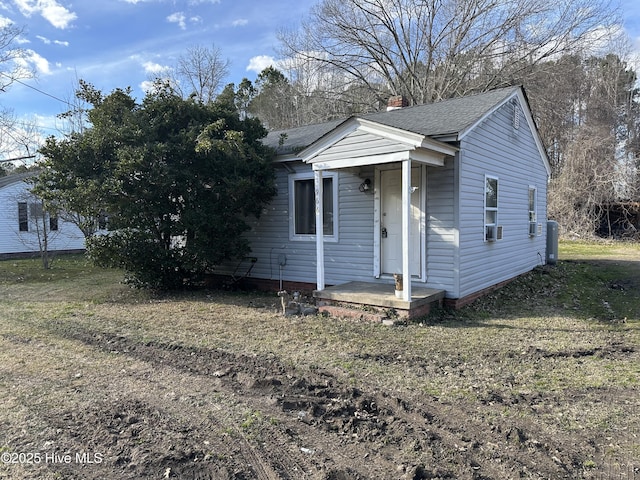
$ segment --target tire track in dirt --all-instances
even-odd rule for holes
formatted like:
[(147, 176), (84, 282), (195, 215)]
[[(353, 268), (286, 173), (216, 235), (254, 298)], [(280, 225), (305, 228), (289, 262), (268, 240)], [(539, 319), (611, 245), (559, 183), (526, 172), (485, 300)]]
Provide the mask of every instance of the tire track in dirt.
[[(207, 399), (196, 398), (197, 403), (205, 405), (196, 415), (206, 418), (206, 423), (190, 422), (187, 409), (184, 413), (168, 407), (166, 403), (149, 397), (149, 393), (121, 398), (114, 401), (102, 401), (94, 404), (87, 410), (58, 410), (38, 412), (49, 423), (60, 431), (58, 444), (81, 449), (101, 438), (100, 445), (124, 442), (114, 456), (122, 468), (131, 463), (131, 452), (126, 449), (143, 434), (127, 435), (128, 426), (119, 431), (112, 419), (121, 419), (124, 412), (130, 412), (126, 425), (143, 425), (143, 430), (165, 437), (188, 451), (192, 442), (183, 441), (177, 433), (188, 431), (205, 438), (204, 432), (225, 432), (225, 437), (210, 447), (216, 451), (214, 462), (225, 467), (225, 474), (219, 473), (210, 476), (217, 479), (283, 479), (324, 478), (322, 473), (325, 469), (297, 446), (292, 446), (291, 430), (283, 431), (276, 425), (260, 424), (255, 432), (249, 427), (247, 431), (238, 427), (239, 418), (218, 415), (220, 408), (230, 403), (246, 404), (245, 408), (268, 411), (276, 406), (276, 401), (265, 396), (261, 389), (278, 382), (265, 379), (256, 382), (248, 375), (241, 372), (229, 376), (235, 379), (230, 389), (226, 377), (234, 358), (223, 352), (212, 352), (219, 362), (203, 362), (194, 352), (175, 345), (137, 344), (122, 337), (84, 332), (74, 327), (70, 329), (58, 322), (53, 330), (64, 338), (77, 340), (115, 356), (122, 354), (151, 365), (157, 377), (173, 377), (188, 378), (195, 390), (210, 392)], [(185, 465), (206, 455), (201, 451), (178, 455), (161, 455), (158, 462), (150, 461), (129, 478), (159, 478), (145, 475), (147, 469), (158, 470), (159, 465), (170, 466), (169, 478), (180, 477), (185, 471), (193, 473), (196, 469)], [(158, 379), (149, 377), (148, 373), (141, 373), (138, 379), (143, 387), (144, 382), (157, 383)], [(272, 368), (267, 361), (265, 366), (255, 365), (245, 369), (266, 371)], [(160, 442), (154, 453), (172, 450)], [(206, 478), (206, 468), (202, 467), (196, 478)], [(66, 475), (72, 475), (72, 469), (61, 467)], [(247, 389), (255, 391), (256, 396), (245, 395)], [(176, 380), (169, 387), (179, 390)], [(269, 438), (254, 438), (258, 433)], [(62, 381), (59, 388), (69, 388)], [(82, 428), (86, 425), (99, 426), (94, 428)], [(222, 395), (223, 402), (214, 399)]]
[[(302, 375), (292, 367), (285, 367), (276, 357), (239, 355), (220, 350), (189, 347), (152, 341), (144, 342), (117, 335), (83, 330), (75, 327), (66, 330), (66, 336), (109, 352), (119, 352), (159, 367), (167, 367), (205, 378), (275, 419), (275, 425), (261, 425), (260, 431), (273, 437), (267, 442), (256, 439), (247, 440), (241, 431), (241, 455), (253, 466), (255, 478), (273, 479), (284, 478), (413, 478), (508, 478), (534, 472), (553, 478), (568, 478), (579, 459), (569, 450), (562, 461), (562, 439), (547, 438), (532, 425), (520, 425), (515, 420), (499, 425), (470, 425), (470, 429), (461, 428), (457, 423), (461, 414), (473, 418), (473, 413), (454, 405), (424, 404), (418, 405), (381, 393), (367, 393), (343, 385), (332, 375), (319, 371)], [(289, 451), (292, 443), (305, 445), (305, 441), (316, 448), (298, 447), (307, 456), (294, 458)], [(505, 464), (520, 465), (520, 472), (507, 470)], [(549, 458), (552, 454), (557, 459), (549, 466)], [(529, 459), (522, 463), (523, 449)], [(449, 464), (451, 469), (432, 467)]]

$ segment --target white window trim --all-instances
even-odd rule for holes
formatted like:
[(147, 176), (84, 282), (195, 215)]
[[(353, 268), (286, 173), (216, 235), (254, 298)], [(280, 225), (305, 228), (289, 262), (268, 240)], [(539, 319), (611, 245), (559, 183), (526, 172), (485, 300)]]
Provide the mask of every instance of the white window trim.
[[(499, 215), (500, 203), (499, 199), (500, 187), (500, 182), (498, 176), (489, 175), (485, 174), (483, 186), (483, 239), (485, 243), (493, 243), (498, 240), (502, 240), (502, 234), (498, 230), (502, 228), (499, 225)], [(487, 207), (486, 200), (486, 192), (487, 180), (490, 179), (496, 180), (497, 188), (496, 207)], [(492, 241), (487, 239), (487, 227), (491, 226), (495, 227), (495, 237)], [(495, 211), (495, 223), (486, 223), (487, 211)]]
[[(317, 235), (313, 234), (295, 234), (295, 190), (294, 185), (297, 180), (314, 180), (314, 175), (312, 171), (307, 173), (298, 173), (290, 174), (288, 178), (289, 204), (289, 237), (290, 241), (315, 241)], [(324, 240), (328, 242), (338, 242), (338, 192), (339, 188), (337, 172), (323, 172), (322, 179), (331, 178), (333, 183), (333, 235), (324, 235)]]

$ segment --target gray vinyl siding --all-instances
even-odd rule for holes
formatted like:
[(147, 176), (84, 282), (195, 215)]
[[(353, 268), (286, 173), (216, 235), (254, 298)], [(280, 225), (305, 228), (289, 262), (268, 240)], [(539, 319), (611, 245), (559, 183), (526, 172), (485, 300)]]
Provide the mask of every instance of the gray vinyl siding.
[[(518, 130), (513, 128), (513, 103), (507, 102), (461, 137), (457, 157), (446, 159), (444, 167), (426, 166), (426, 287), (445, 289), (447, 298), (462, 298), (530, 270), (544, 262), (546, 245), (546, 219), (547, 172), (533, 135), (523, 113)], [(359, 192), (359, 185), (367, 178), (374, 180), (377, 167), (371, 166), (366, 168), (335, 170), (338, 199), (334, 208), (338, 218), (337, 240), (324, 242), (326, 285), (340, 284), (352, 281), (389, 282), (388, 278), (374, 279), (374, 253), (375, 202), (373, 193)], [(252, 230), (246, 234), (252, 246), (252, 255), (258, 259), (251, 273), (251, 277), (275, 280), (280, 278), (278, 259), (281, 254), (286, 255), (286, 264), (282, 270), (283, 286), (287, 288), (286, 281), (316, 283), (316, 239), (292, 239), (290, 229), (289, 176), (305, 172), (311, 174), (311, 166), (299, 161), (276, 165), (278, 194), (266, 208), (260, 219), (252, 223)], [(372, 153), (365, 146), (375, 146), (377, 154), (398, 151), (399, 145), (383, 140), (377, 141), (368, 134), (357, 133), (347, 137), (322, 155), (346, 159)], [(503, 226), (503, 240), (484, 242), (484, 203), (485, 175), (498, 178), (498, 225)], [(542, 235), (529, 237), (528, 199), (529, 185), (537, 189), (537, 223), (542, 225)], [(218, 271), (228, 274), (232, 264)]]
[(453, 158), (445, 162), (445, 167), (427, 168), (427, 200), (426, 204), (427, 222), (427, 234), (426, 238), (427, 246), (427, 287), (436, 288), (453, 291), (456, 283), (454, 266), (456, 252), (457, 236), (455, 208), (455, 166)]
[[(373, 221), (374, 199), (373, 194), (360, 192), (359, 187), (365, 178), (373, 178), (373, 169), (360, 171), (358, 175), (344, 170), (337, 172), (338, 205), (333, 205), (338, 214), (338, 242), (325, 241), (325, 280), (327, 284), (339, 284), (355, 280), (373, 281)], [(252, 251), (250, 255), (258, 259), (251, 272), (251, 277), (265, 279), (280, 280), (279, 254), (286, 255), (286, 265), (281, 269), (286, 289), (286, 281), (316, 283), (316, 240), (290, 240), (289, 183), (289, 173), (283, 166), (276, 166), (277, 195), (263, 211), (260, 219), (251, 222), (252, 229), (246, 235), (251, 245)], [(311, 172), (311, 167), (300, 162), (289, 162), (289, 167), (296, 173)], [(221, 267), (217, 273), (231, 273), (237, 262), (232, 262)], [(245, 266), (241, 266), (238, 273), (246, 270)]]
[[(37, 235), (33, 230), (33, 224), (29, 214), (29, 231), (19, 232), (18, 202), (33, 203), (34, 199), (28, 194), (28, 184), (24, 182), (17, 182), (0, 189), (0, 254), (30, 253), (39, 252), (39, 247)], [(84, 236), (76, 225), (58, 218), (58, 231), (49, 232), (49, 251), (85, 249)]]
[[(523, 119), (518, 130), (513, 128), (513, 106), (508, 102), (469, 133), (461, 143), (459, 178), (460, 185), (459, 198), (460, 205), (459, 222), (460, 235), (459, 252), (460, 290), (454, 293), (456, 297), (461, 298), (528, 271), (544, 262), (546, 243), (546, 196), (547, 178), (546, 171), (528, 124)], [(493, 242), (484, 242), (484, 189), (485, 175), (498, 177), (498, 224), (503, 226), (503, 239)], [(528, 190), (530, 185), (537, 187), (537, 222), (543, 225), (542, 236), (529, 237), (528, 225)]]

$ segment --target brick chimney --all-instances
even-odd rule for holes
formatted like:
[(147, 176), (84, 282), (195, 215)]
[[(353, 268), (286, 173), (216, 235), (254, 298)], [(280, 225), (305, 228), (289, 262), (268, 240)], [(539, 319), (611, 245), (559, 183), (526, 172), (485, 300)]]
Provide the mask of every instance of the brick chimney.
[(387, 111), (399, 109), (409, 106), (409, 102), (407, 98), (401, 95), (393, 95), (388, 100)]

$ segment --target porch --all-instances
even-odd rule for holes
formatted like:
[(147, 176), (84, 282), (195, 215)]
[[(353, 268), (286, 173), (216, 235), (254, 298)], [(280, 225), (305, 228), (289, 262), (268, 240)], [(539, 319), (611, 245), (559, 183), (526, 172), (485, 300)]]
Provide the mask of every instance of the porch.
[[(374, 202), (374, 231), (372, 261), (374, 269), (373, 276), (377, 278), (386, 273), (401, 273), (404, 278), (410, 278), (415, 274), (424, 278), (426, 267), (424, 252), (426, 248), (425, 215), (426, 192), (424, 175), (419, 174), (419, 185), (412, 185), (414, 165), (424, 169), (428, 166), (439, 168), (445, 166), (445, 159), (455, 156), (458, 151), (456, 147), (410, 131), (354, 117), (346, 121), (311, 145), (299, 152), (299, 158), (311, 166), (314, 173), (315, 207), (315, 232), (325, 232), (325, 197), (323, 173), (342, 169), (350, 169), (374, 166), (377, 170), (373, 186)], [(424, 299), (430, 297), (432, 292), (414, 294), (411, 282), (406, 283), (402, 292), (402, 299), (396, 299), (393, 288), (384, 293), (373, 291), (369, 294), (362, 294), (368, 290), (360, 284), (350, 287), (340, 286), (342, 299), (323, 298), (328, 301), (349, 303), (348, 298), (354, 299), (356, 304), (375, 306), (388, 309), (392, 308), (408, 317), (421, 315), (432, 301)], [(316, 248), (316, 283), (318, 292), (325, 292), (325, 235), (315, 236)], [(383, 181), (381, 171), (395, 166), (398, 173)], [(420, 259), (413, 258), (412, 251), (420, 253)], [(356, 301), (365, 297), (371, 301)], [(356, 292), (347, 292), (354, 287)], [(414, 271), (417, 264), (419, 272)]]
[[(434, 289), (418, 286), (412, 286), (410, 300), (396, 297), (394, 284), (376, 283), (355, 281), (314, 291), (314, 296), (320, 311), (342, 316), (360, 317), (383, 321), (386, 317), (393, 316), (403, 319), (416, 318), (428, 314), (432, 306), (441, 305), (445, 295), (445, 290)], [(364, 315), (368, 306), (374, 313), (370, 315)]]

